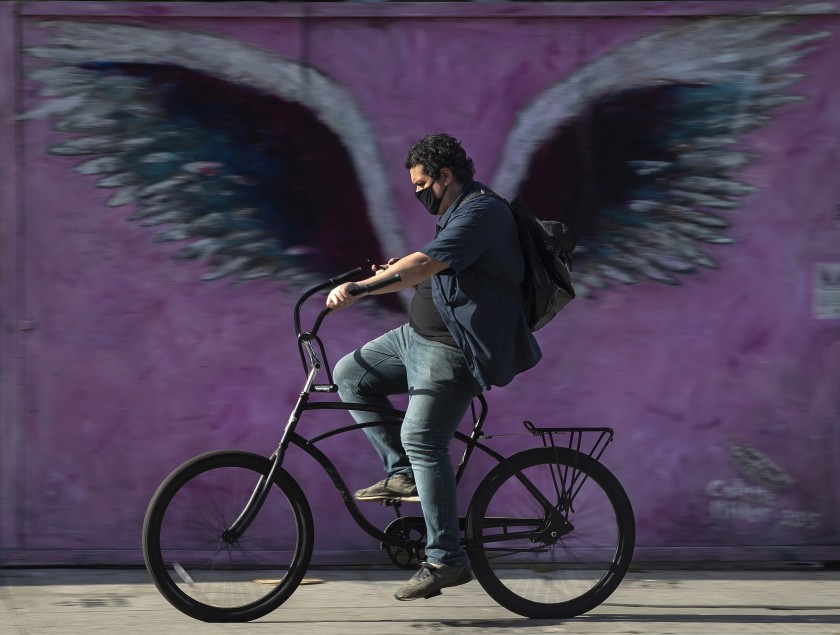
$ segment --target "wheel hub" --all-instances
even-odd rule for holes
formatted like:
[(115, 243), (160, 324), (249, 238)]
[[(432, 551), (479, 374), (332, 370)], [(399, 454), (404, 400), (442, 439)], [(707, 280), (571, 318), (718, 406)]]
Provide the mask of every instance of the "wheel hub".
[(542, 542), (546, 544), (554, 544), (561, 538), (574, 530), (574, 526), (565, 518), (561, 512), (554, 510), (546, 517), (544, 524), (531, 540), (533, 542)]
[(226, 544), (231, 545), (235, 543), (239, 539), (239, 535), (231, 530), (227, 529), (222, 532), (221, 536), (221, 540)]

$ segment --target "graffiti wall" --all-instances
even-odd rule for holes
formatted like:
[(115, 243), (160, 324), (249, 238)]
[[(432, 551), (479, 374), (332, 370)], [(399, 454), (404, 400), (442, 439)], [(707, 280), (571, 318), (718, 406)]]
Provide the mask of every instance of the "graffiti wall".
[[(507, 387), (488, 391), (490, 445), (504, 454), (534, 444), (521, 420), (544, 426), (610, 426), (616, 437), (602, 459), (625, 485), (636, 510), (640, 559), (835, 559), (840, 535), (840, 97), (833, 70), (840, 51), (840, 3), (727, 2), (314, 4), (0, 3), (0, 212), (2, 251), (0, 558), (5, 562), (139, 562), (142, 515), (157, 485), (173, 468), (194, 455), (224, 447), (272, 453), (304, 381), (291, 315), (302, 290), (358, 265), (415, 251), (434, 235), (434, 221), (418, 204), (403, 163), (408, 147), (428, 132), (448, 131), (460, 139), (477, 166), (477, 178), (507, 197), (520, 196), (542, 216), (567, 221), (580, 235), (573, 273), (580, 296), (538, 335), (544, 360)], [(324, 562), (385, 561), (374, 541), (355, 526), (327, 476), (307, 456), (291, 452), (286, 466), (310, 496), (315, 517), (317, 558)], [(330, 362), (405, 319), (406, 296), (366, 301), (327, 318), (322, 334)], [(352, 490), (384, 477), (362, 432), (354, 431), (322, 443)], [(350, 422), (344, 414), (317, 413), (303, 419), (301, 432), (315, 435)], [(479, 460), (467, 470), (460, 493), (462, 507), (490, 465)], [(393, 511), (370, 505), (368, 517), (383, 528)], [(303, 316), (313, 319), (320, 299)]]

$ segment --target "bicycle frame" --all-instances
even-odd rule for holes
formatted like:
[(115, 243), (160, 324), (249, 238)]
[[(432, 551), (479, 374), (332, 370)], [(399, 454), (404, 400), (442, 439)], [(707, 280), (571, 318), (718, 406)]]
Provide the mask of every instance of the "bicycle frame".
[[(223, 535), (225, 542), (233, 542), (242, 536), (258, 513), (266, 499), (275, 475), (281, 470), (286, 451), (291, 446), (297, 447), (314, 459), (327, 473), (351, 516), (360, 528), (379, 542), (417, 555), (417, 546), (414, 541), (387, 533), (373, 525), (361, 511), (335, 465), (321, 449), (316, 447), (319, 442), (347, 432), (382, 425), (400, 425), (405, 413), (396, 409), (332, 401), (309, 402), (312, 393), (336, 393), (338, 389), (333, 382), (331, 370), (322, 341), (318, 336), (318, 331), (330, 308), (323, 309), (316, 319), (311, 331), (301, 330), (300, 311), (305, 301), (319, 291), (340, 284), (362, 272), (359, 268), (314, 287), (304, 294), (295, 306), (294, 319), (299, 351), (306, 376), (306, 381), (287, 422), (277, 448), (271, 457), (272, 466), (267, 476), (261, 477), (244, 509)], [(370, 423), (345, 425), (308, 439), (297, 433), (296, 429), (304, 412), (314, 410), (373, 412), (385, 416), (384, 420)], [(492, 438), (483, 434), (482, 429), (488, 413), (488, 404), (483, 395), (477, 395), (472, 406), (473, 425), (469, 435), (456, 430), (454, 437), (466, 446), (456, 471), (456, 484), (460, 482), (472, 454), (477, 449), (501, 463), (509, 463), (507, 458), (479, 441)], [(590, 456), (606, 437), (596, 461), (612, 439), (612, 430), (607, 428), (537, 428), (525, 421), (527, 431), (534, 436), (542, 436), (544, 446), (548, 435), (553, 446), (553, 432), (572, 432), (570, 444), (585, 431), (600, 431), (601, 435), (592, 450)], [(551, 515), (556, 514), (559, 510), (520, 472), (517, 477)], [(328, 383), (318, 384), (314, 380), (322, 369), (326, 374)], [(504, 540), (521, 538), (526, 532), (505, 534)], [(571, 501), (573, 494), (563, 483), (563, 492), (569, 491)], [(476, 415), (476, 401), (481, 407)], [(500, 527), (505, 522), (500, 518)]]
[[(339, 471), (333, 462), (317, 445), (321, 441), (352, 431), (380, 425), (400, 425), (404, 412), (398, 410), (373, 407), (360, 404), (347, 404), (339, 402), (308, 402), (311, 392), (303, 391), (283, 435), (283, 439), (272, 457), (272, 467), (267, 477), (261, 478), (244, 510), (225, 533), (226, 538), (234, 540), (241, 536), (260, 509), (268, 494), (273, 477), (282, 466), (283, 457), (289, 446), (295, 446), (313, 458), (325, 471), (334, 485), (350, 515), (361, 529), (378, 541), (396, 548), (411, 551), (413, 547), (408, 540), (386, 533), (372, 524), (361, 511)], [(313, 410), (373, 412), (393, 418), (366, 424), (353, 424), (333, 429), (308, 439), (297, 433), (295, 429), (302, 413)], [(474, 450), (478, 449), (499, 462), (506, 462), (506, 458), (479, 441), (483, 436), (482, 429), (488, 410), (486, 399), (481, 395), (476, 398), (480, 405), (480, 412), (474, 420), (470, 435), (457, 431), (454, 437), (466, 446), (456, 471), (456, 484), (459, 483)]]

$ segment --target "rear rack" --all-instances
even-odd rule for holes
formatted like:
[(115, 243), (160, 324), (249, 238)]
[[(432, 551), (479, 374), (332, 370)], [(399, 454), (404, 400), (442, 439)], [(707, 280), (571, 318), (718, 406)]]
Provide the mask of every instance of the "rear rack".
[(544, 447), (556, 448), (561, 446), (555, 442), (555, 435), (568, 435), (568, 443), (562, 446), (580, 453), (584, 434), (599, 434), (591, 448), (585, 453), (597, 462), (614, 438), (614, 432), (612, 428), (602, 427), (568, 427), (548, 428), (536, 427), (530, 420), (526, 420), (522, 422), (530, 434), (540, 437)]

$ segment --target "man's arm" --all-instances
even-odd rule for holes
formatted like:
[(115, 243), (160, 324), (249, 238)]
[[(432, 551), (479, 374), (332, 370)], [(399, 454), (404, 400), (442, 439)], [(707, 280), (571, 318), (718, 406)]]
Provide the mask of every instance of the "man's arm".
[(326, 306), (332, 309), (346, 308), (352, 304), (355, 300), (369, 294), (365, 293), (356, 296), (350, 295), (350, 291), (378, 280), (378, 276), (400, 274), (401, 280), (393, 284), (373, 292), (372, 294), (381, 294), (399, 291), (416, 285), (428, 278), (448, 268), (445, 264), (421, 252), (415, 252), (397, 260), (379, 270), (374, 276), (359, 282), (348, 282), (334, 288), (327, 297)]

